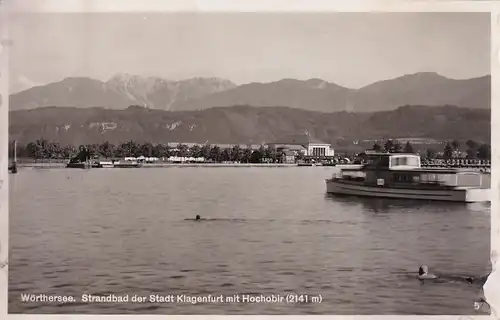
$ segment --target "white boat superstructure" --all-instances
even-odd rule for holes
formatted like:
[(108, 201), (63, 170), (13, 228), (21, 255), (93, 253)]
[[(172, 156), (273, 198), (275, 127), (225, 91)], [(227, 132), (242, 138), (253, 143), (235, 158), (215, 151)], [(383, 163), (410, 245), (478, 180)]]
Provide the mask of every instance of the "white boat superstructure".
[(454, 169), (440, 169), (422, 168), (419, 156), (414, 154), (390, 153), (373, 153), (368, 155), (367, 163), (365, 164), (342, 169), (330, 179), (326, 179), (327, 193), (348, 195), (393, 198), (448, 201), (461, 202), (490, 202), (490, 188), (482, 186), (483, 174), (473, 171), (461, 171)]

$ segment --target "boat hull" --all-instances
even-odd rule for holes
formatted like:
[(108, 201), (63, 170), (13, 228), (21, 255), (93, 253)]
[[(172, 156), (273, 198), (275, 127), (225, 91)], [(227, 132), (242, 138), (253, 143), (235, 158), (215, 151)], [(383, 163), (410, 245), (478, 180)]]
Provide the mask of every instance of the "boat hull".
[(138, 163), (115, 163), (114, 166), (114, 168), (138, 168), (142, 167), (142, 164)]
[(115, 164), (109, 163), (96, 163), (92, 164), (82, 163), (68, 163), (65, 168), (77, 168), (81, 169), (96, 168), (138, 168), (142, 167), (142, 164), (138, 163), (113, 163)]
[(99, 164), (99, 168), (113, 168), (115, 167), (114, 164)]
[(490, 189), (482, 188), (461, 187), (444, 189), (421, 189), (399, 188), (368, 186), (361, 184), (346, 183), (340, 180), (334, 179), (326, 179), (326, 185), (327, 193), (332, 194), (348, 195), (370, 197), (426, 200), (446, 201), (470, 203), (475, 202), (490, 202)]
[(81, 163), (67, 163), (66, 168), (86, 169), (91, 168), (91, 165), (87, 163), (83, 163), (79, 162)]

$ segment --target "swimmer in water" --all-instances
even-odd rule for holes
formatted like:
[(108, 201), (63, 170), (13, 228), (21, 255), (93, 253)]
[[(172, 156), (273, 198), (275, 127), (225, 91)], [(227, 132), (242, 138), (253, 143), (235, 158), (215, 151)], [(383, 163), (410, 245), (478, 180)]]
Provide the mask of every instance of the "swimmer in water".
[(471, 284), (478, 284), (482, 286), (484, 285), (488, 278), (489, 274), (488, 275), (476, 278), (474, 277), (452, 276), (438, 276), (434, 274), (429, 273), (428, 268), (426, 265), (421, 265), (419, 268), (418, 275), (418, 279), (421, 280), (440, 279), (446, 281), (452, 281), (467, 282)]
[(421, 265), (419, 268), (418, 275), (418, 279), (421, 280), (430, 279), (434, 279), (438, 278), (437, 275), (433, 274), (429, 274), (428, 269), (429, 268), (425, 265)]
[(476, 278), (474, 277), (469, 277), (465, 278), (465, 282), (466, 281), (472, 284), (477, 284), (483, 286), (484, 286), (489, 276), (489, 274), (487, 275)]
[(197, 221), (201, 219), (200, 215), (196, 215), (196, 219), (194, 220), (198, 220)]

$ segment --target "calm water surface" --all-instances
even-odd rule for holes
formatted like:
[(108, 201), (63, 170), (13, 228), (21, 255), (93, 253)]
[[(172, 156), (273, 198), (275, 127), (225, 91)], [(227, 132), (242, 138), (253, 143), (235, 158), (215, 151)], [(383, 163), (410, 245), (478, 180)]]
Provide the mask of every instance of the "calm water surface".
[[(437, 274), (480, 276), (489, 272), (490, 206), (482, 204), (467, 205), (325, 196), (324, 179), (332, 175), (333, 168), (173, 168), (151, 169), (107, 169), (86, 171), (73, 169), (21, 169), (17, 175), (10, 175), (10, 228), (9, 313), (140, 313), (187, 314), (475, 314), (473, 303), (481, 293), (480, 286), (462, 282), (420, 283), (415, 276), (419, 265), (425, 263)], [(198, 296), (243, 294), (284, 296), (291, 293), (321, 295), (322, 302), (296, 304), (276, 303), (197, 303), (83, 303), (80, 296), (86, 294), (148, 295), (186, 294)], [(78, 303), (68, 304), (21, 302), (21, 294), (73, 295)], [(187, 220), (198, 214), (208, 220), (202, 221)]]

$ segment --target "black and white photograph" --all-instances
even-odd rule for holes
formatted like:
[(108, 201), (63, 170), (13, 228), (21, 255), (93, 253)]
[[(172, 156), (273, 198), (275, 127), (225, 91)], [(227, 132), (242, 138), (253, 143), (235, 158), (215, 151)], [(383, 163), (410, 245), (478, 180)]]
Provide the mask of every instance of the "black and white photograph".
[(8, 193), (9, 218), (8, 261), (8, 314), (325, 315), (488, 315), (492, 312), (483, 290), (491, 271), (491, 107), (492, 15), (488, 12), (117, 12), (9, 12), (8, 51)]

